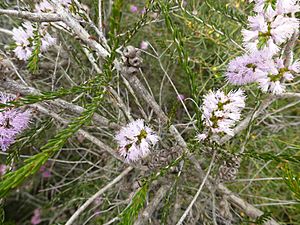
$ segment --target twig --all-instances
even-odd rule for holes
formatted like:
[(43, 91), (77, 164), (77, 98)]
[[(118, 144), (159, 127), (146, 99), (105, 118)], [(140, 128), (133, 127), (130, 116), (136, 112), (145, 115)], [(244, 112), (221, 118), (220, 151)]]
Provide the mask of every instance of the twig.
[(61, 17), (63, 22), (69, 26), (79, 38), (83, 41), (90, 47), (98, 53), (102, 58), (106, 58), (111, 54), (95, 40), (93, 40), (87, 31), (74, 19), (63, 7), (58, 0), (51, 0), (51, 2), (56, 11)]
[(36, 22), (57, 22), (62, 20), (62, 19), (59, 14), (53, 13), (35, 13), (24, 11), (12, 10), (4, 9), (0, 9), (0, 14), (17, 17), (20, 18), (25, 19)]
[[(218, 191), (227, 196), (229, 201), (244, 212), (244, 213), (250, 217), (255, 219), (264, 214), (262, 211), (256, 208), (247, 202), (242, 199), (238, 197), (234, 194), (222, 184), (219, 184), (218, 187)], [(264, 225), (279, 225), (274, 219), (270, 218), (269, 220), (264, 223)]]
[(92, 196), (79, 208), (77, 210), (70, 218), (66, 223), (65, 225), (70, 225), (74, 224), (75, 221), (84, 210), (96, 199), (106, 191), (116, 184), (117, 183), (125, 176), (131, 171), (134, 169), (131, 167), (127, 167), (123, 172), (108, 184), (97, 192)]
[(204, 178), (203, 179), (201, 184), (198, 190), (188, 207), (185, 211), (184, 213), (179, 220), (176, 225), (181, 225), (187, 216), (192, 207), (196, 201), (201, 192), (203, 187), (204, 187), (204, 185), (208, 178), (212, 168), (216, 154), (216, 151), (215, 151), (212, 157), (211, 162), (209, 166), (208, 170)]
[[(32, 87), (22, 85), (15, 81), (8, 78), (7, 78), (1, 82), (0, 83), (0, 88), (1, 86), (4, 90), (25, 95), (39, 95), (41, 92), (39, 90)], [(81, 114), (84, 110), (84, 108), (80, 106), (70, 103), (61, 99), (56, 99), (52, 101), (49, 102), (59, 107), (77, 114)], [(119, 125), (115, 123), (110, 121), (104, 117), (96, 113), (95, 113), (93, 117), (94, 122), (99, 126), (108, 127), (110, 127), (114, 129), (119, 129), (120, 127)]]
[(144, 210), (139, 216), (138, 220), (133, 224), (136, 225), (142, 225), (147, 224), (147, 220), (152, 217), (151, 216), (157, 208), (158, 205), (162, 200), (166, 194), (170, 187), (167, 185), (163, 185), (165, 186), (160, 187), (156, 194), (152, 200)]

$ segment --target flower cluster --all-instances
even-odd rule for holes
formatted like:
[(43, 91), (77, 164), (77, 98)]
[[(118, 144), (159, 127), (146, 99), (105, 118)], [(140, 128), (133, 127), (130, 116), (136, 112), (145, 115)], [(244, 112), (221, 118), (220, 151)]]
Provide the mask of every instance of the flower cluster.
[(124, 157), (127, 162), (136, 161), (147, 156), (150, 152), (150, 147), (156, 144), (158, 140), (158, 136), (154, 133), (152, 129), (145, 125), (144, 120), (138, 119), (128, 124), (120, 130), (117, 134), (115, 138), (119, 146), (119, 151), (120, 155)]
[[(15, 108), (4, 108), (0, 113), (0, 146), (2, 150), (2, 151), (6, 151), (11, 144), (15, 141), (16, 136), (24, 130), (28, 125), (30, 120), (30, 116), (31, 112), (28, 110), (22, 111), (21, 109)], [(2, 93), (0, 95), (0, 102), (4, 104), (13, 100), (14, 99)]]
[(267, 53), (261, 51), (257, 51), (250, 54), (246, 54), (242, 56), (236, 58), (229, 63), (227, 71), (226, 76), (229, 82), (235, 85), (243, 85), (255, 82), (258, 78), (265, 76), (267, 71), (266, 65), (270, 65), (268, 64), (273, 61), (272, 60), (268, 55)]
[(288, 16), (290, 13), (294, 13), (300, 10), (295, 0), (281, 0), (273, 1), (255, 0), (256, 5), (254, 10), (257, 12), (257, 15), (248, 17), (249, 24), (250, 30), (245, 29), (242, 31), (244, 39), (244, 46), (252, 52), (259, 50), (264, 50), (268, 51), (272, 55), (277, 53), (280, 49), (280, 45), (290, 39), (294, 33), (298, 31), (299, 25), (299, 19)]
[(226, 76), (229, 82), (235, 85), (243, 85), (255, 82), (259, 84), (260, 89), (264, 92), (269, 92), (273, 94), (280, 94), (285, 91), (285, 87), (284, 82), (293, 80), (295, 74), (299, 72), (299, 62), (297, 61), (289, 65), (284, 65), (283, 59), (278, 56), (282, 48), (282, 44), (291, 39), (294, 33), (298, 32), (299, 26), (299, 19), (290, 16), (291, 14), (299, 11), (300, 9), (296, 0), (273, 0), (269, 1), (261, 0), (253, 0), (250, 2), (255, 2), (254, 10), (257, 14), (248, 18), (250, 30), (242, 30), (244, 41), (244, 46), (251, 52), (239, 57), (238, 57), (230, 62), (227, 71)]
[(291, 65), (287, 67), (285, 67), (284, 62), (281, 58), (276, 58), (276, 59), (270, 62), (266, 68), (266, 72), (265, 76), (260, 76), (257, 80), (262, 91), (265, 92), (269, 91), (273, 94), (280, 94), (284, 92), (285, 90), (285, 86), (283, 82), (284, 80), (289, 81), (293, 80), (294, 76), (293, 74), (299, 73), (300, 71), (300, 62), (296, 61)]
[(205, 94), (202, 109), (203, 113), (202, 118), (207, 129), (204, 133), (198, 135), (197, 137), (199, 141), (206, 139), (210, 135), (223, 134), (234, 135), (232, 127), (234, 126), (236, 122), (240, 119), (242, 110), (245, 106), (245, 96), (243, 91), (240, 89), (236, 91), (231, 91), (227, 94), (220, 90), (215, 91), (217, 92), (210, 91), (206, 96)]
[(49, 47), (53, 46), (56, 42), (56, 39), (51, 36), (47, 31), (47, 27), (41, 25), (39, 28), (35, 27), (32, 23), (28, 22), (24, 22), (21, 26), (12, 30), (13, 34), (13, 40), (15, 41), (16, 47), (14, 50), (15, 55), (21, 60), (25, 60), (24, 61), (28, 60), (31, 56), (34, 49), (37, 43), (36, 42), (36, 37), (40, 38), (41, 44), (40, 50), (43, 52), (47, 51)]

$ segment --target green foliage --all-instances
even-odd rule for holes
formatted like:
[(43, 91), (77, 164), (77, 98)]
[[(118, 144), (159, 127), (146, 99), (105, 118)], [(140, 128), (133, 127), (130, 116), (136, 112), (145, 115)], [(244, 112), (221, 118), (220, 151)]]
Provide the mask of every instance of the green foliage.
[(166, 197), (165, 200), (164, 206), (162, 210), (162, 215), (161, 224), (166, 225), (167, 223), (168, 216), (175, 200), (176, 199), (177, 189), (177, 185), (179, 176), (177, 176), (172, 186), (171, 187), (169, 192), (168, 192)]
[(148, 15), (150, 11), (151, 11), (154, 6), (154, 4), (152, 4), (156, 1), (152, 0), (147, 0), (147, 1), (145, 5), (145, 11), (141, 16), (138, 22), (135, 23), (132, 28), (127, 31), (126, 32), (125, 39), (123, 43), (124, 46), (126, 46), (126, 45), (134, 36), (149, 20)]
[(0, 183), (0, 197), (4, 197), (11, 189), (15, 188), (23, 182), (27, 178), (32, 175), (36, 173), (43, 164), (55, 153), (61, 149), (69, 138), (80, 129), (80, 127), (89, 122), (94, 113), (97, 109), (104, 95), (103, 89), (102, 91), (95, 92), (99, 95), (94, 97), (92, 102), (87, 106), (85, 111), (83, 112), (81, 116), (77, 117), (69, 124), (67, 128), (62, 130), (53, 138), (48, 141), (48, 143), (41, 148), (42, 152), (35, 155), (25, 161), (25, 165), (20, 168), (16, 171), (10, 172), (4, 175), (2, 180)]
[(147, 193), (149, 188), (150, 187), (146, 184), (147, 185), (143, 185), (135, 194), (131, 202), (120, 215), (120, 222), (117, 224), (122, 225), (132, 225), (137, 217), (139, 213), (139, 212), (143, 207), (146, 200)]
[(39, 67), (39, 55), (41, 52), (41, 44), (42, 46), (41, 36), (39, 32), (39, 26), (37, 26), (37, 27), (34, 31), (34, 36), (32, 41), (33, 45), (33, 49), (32, 54), (29, 59), (27, 66), (28, 70), (33, 73), (35, 73), (38, 71)]
[(21, 97), (18, 98), (5, 104), (1, 103), (0, 104), (0, 108), (11, 107), (19, 107), (25, 105), (32, 104), (43, 101), (52, 100), (63, 97), (67, 95), (75, 94), (79, 94), (85, 92), (92, 91), (94, 87), (95, 89), (95, 84), (90, 84), (92, 85), (87, 84), (83, 84), (83, 85), (74, 86), (70, 88), (60, 88), (59, 90), (52, 92), (41, 92), (40, 94), (34, 95), (28, 95)]
[(247, 17), (246, 15), (241, 13), (241, 11), (239, 11), (234, 8), (230, 7), (230, 5), (229, 4), (225, 4), (222, 2), (221, 1), (205, 0), (206, 5), (213, 11), (225, 16), (226, 17), (245, 26), (246, 25)]
[(294, 194), (296, 198), (300, 201), (300, 173), (293, 170), (292, 170), (288, 164), (284, 164), (281, 168), (283, 174), (282, 175), (283, 178), (285, 182), (289, 188)]
[(247, 156), (255, 159), (259, 159), (267, 161), (273, 160), (279, 163), (282, 162), (287, 162), (287, 161), (295, 163), (300, 163), (300, 157), (299, 155), (287, 154), (280, 154), (276, 155), (275, 153), (271, 151), (267, 152), (260, 152), (251, 151), (244, 153)]
[(191, 93), (195, 101), (196, 100), (197, 102), (197, 84), (195, 83), (196, 75), (192, 70), (190, 65), (189, 64), (188, 54), (184, 45), (181, 32), (175, 27), (172, 21), (171, 17), (169, 13), (170, 9), (169, 8), (170, 5), (162, 1), (158, 1), (160, 7), (164, 16), (166, 25), (168, 29), (172, 34), (174, 41), (176, 45), (177, 51), (179, 55), (179, 62), (182, 67), (188, 76), (190, 88)]
[(120, 26), (122, 15), (123, 0), (117, 0), (113, 2), (112, 10), (112, 14), (109, 21), (110, 27), (109, 35), (110, 39), (110, 43), (109, 41), (110, 46), (114, 46), (113, 47), (112, 49), (116, 49), (117, 45), (118, 47), (119, 40), (118, 35), (120, 30)]

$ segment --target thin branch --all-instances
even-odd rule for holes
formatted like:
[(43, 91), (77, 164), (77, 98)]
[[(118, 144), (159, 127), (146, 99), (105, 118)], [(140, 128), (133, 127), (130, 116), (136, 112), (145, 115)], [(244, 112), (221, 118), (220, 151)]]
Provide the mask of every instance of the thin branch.
[(72, 15), (68, 13), (60, 3), (59, 1), (55, 0), (51, 0), (51, 2), (56, 11), (61, 17), (63, 22), (71, 28), (78, 37), (94, 50), (103, 58), (107, 58), (110, 54), (106, 49), (95, 40), (93, 40), (89, 34), (80, 24), (80, 23), (75, 20)]
[(117, 183), (125, 176), (131, 171), (134, 169), (131, 167), (127, 167), (123, 172), (108, 184), (97, 192), (92, 196), (79, 208), (77, 210), (70, 218), (66, 223), (65, 225), (70, 225), (74, 224), (75, 221), (80, 215), (91, 203), (105, 192), (115, 185)]
[(35, 13), (24, 11), (12, 10), (4, 9), (0, 9), (0, 15), (6, 15), (20, 18), (36, 22), (57, 22), (62, 20), (62, 19), (59, 14), (53, 13)]
[(189, 212), (192, 208), (192, 207), (196, 201), (202, 190), (208, 178), (211, 171), (212, 167), (213, 166), (216, 154), (216, 151), (215, 151), (212, 157), (211, 162), (209, 166), (208, 170), (204, 178), (203, 179), (201, 184), (199, 188), (194, 197), (190, 203), (188, 207), (185, 211), (184, 213), (179, 220), (176, 225), (181, 225), (187, 216)]
[[(1, 82), (0, 83), (0, 87), (4, 89), (6, 91), (10, 91), (12, 92), (21, 94), (25, 96), (26, 95), (38, 95), (41, 93), (38, 89), (20, 84), (17, 82), (8, 78), (7, 78)], [(83, 107), (73, 104), (61, 99), (56, 99), (49, 102), (63, 109), (68, 110), (72, 112), (77, 114), (81, 114), (85, 109)], [(119, 129), (120, 127), (119, 125), (115, 123), (110, 121), (104, 117), (96, 113), (95, 113), (93, 117), (93, 121), (99, 126), (104, 127), (110, 127), (114, 129)]]
[(170, 187), (171, 186), (165, 185), (161, 187), (160, 187), (156, 194), (152, 200), (144, 210), (139, 216), (138, 220), (133, 224), (136, 225), (142, 225), (147, 224), (147, 220), (152, 217), (151, 216), (157, 208), (157, 207), (162, 200), (166, 194)]

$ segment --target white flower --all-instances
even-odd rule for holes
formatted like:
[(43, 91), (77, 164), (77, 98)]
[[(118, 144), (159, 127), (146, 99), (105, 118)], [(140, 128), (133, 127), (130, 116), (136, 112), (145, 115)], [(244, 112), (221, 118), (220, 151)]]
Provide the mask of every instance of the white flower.
[(225, 75), (230, 83), (234, 84), (235, 85), (242, 85), (255, 82), (258, 78), (266, 76), (266, 70), (265, 65), (270, 63), (271, 61), (272, 63), (272, 59), (268, 53), (264, 51), (254, 51), (253, 53), (244, 55), (236, 58), (229, 63), (227, 71)]
[(13, 40), (15, 41), (16, 47), (14, 50), (16, 57), (20, 59), (25, 61), (29, 59), (31, 57), (33, 50), (36, 46), (35, 37), (34, 31), (38, 32), (41, 39), (41, 51), (44, 52), (51, 46), (52, 46), (56, 43), (56, 39), (51, 36), (47, 31), (47, 26), (41, 25), (37, 31), (29, 21), (25, 22), (18, 28), (13, 28), (12, 33), (13, 31)]
[(256, 81), (258, 82), (260, 87), (263, 92), (269, 92), (275, 95), (280, 94), (284, 92), (286, 88), (284, 82), (285, 81), (292, 81), (294, 78), (294, 74), (300, 72), (300, 65), (299, 61), (296, 61), (289, 66), (290, 67), (285, 67), (283, 60), (280, 58), (275, 58), (272, 63), (270, 62), (264, 66), (266, 66), (267, 75), (261, 77)]
[[(233, 135), (233, 131), (232, 128), (239, 119), (240, 119), (241, 115), (240, 115), (242, 110), (245, 106), (245, 96), (243, 91), (240, 89), (236, 91), (232, 91), (227, 94), (220, 90), (214, 92), (210, 91), (206, 96), (205, 94), (202, 109), (203, 113), (202, 115), (202, 119), (205, 125), (210, 131), (210, 132), (214, 134), (219, 133), (225, 133), (229, 135)], [(201, 141), (205, 139), (207, 134), (202, 134), (197, 136), (198, 140)]]
[(288, 69), (296, 73), (300, 73), (300, 61), (298, 60), (296, 60), (293, 64), (288, 67)]
[(46, 0), (44, 0), (38, 4), (36, 4), (35, 9), (36, 12), (53, 12), (54, 10), (53, 6)]
[(206, 139), (208, 135), (204, 133), (203, 134), (199, 134), (195, 137), (197, 138), (199, 142), (201, 142)]
[(15, 41), (16, 47), (14, 50), (16, 56), (21, 60), (28, 60), (32, 53), (32, 48), (30, 40), (32, 39), (34, 35), (33, 32), (33, 28), (31, 23), (29, 22), (25, 22), (18, 28), (13, 28), (12, 33), (13, 31), (13, 40)]
[(299, 29), (299, 20), (296, 18), (285, 17), (281, 15), (278, 15), (275, 20), (271, 22), (271, 30), (270, 32), (274, 41), (276, 44), (280, 44), (291, 38), (294, 33)]
[(276, 12), (279, 14), (284, 14), (295, 13), (300, 11), (300, 7), (296, 0), (277, 0), (276, 8)]
[(274, 14), (275, 13), (278, 15), (282, 14), (286, 14), (299, 12), (299, 5), (297, 2), (297, 0), (279, 0), (275, 1), (257, 0), (252, 0), (249, 2), (255, 2), (254, 11), (258, 13), (264, 13), (266, 12)]
[(150, 147), (156, 144), (158, 140), (158, 136), (153, 132), (153, 130), (144, 124), (144, 120), (138, 119), (128, 124), (124, 127), (117, 133), (115, 138), (119, 146), (119, 152), (121, 156), (125, 158), (125, 160), (129, 162), (132, 161), (136, 161), (147, 156), (150, 152)]
[(49, 47), (50, 47), (56, 44), (56, 38), (54, 38), (48, 33), (46, 33), (41, 39), (41, 51), (47, 51)]
[[(51, 4), (50, 4), (48, 0), (44, 0), (38, 4), (36, 4), (35, 9), (36, 12), (54, 12), (55, 10)], [(68, 7), (69, 7), (69, 5), (73, 2), (70, 0), (59, 0), (59, 1), (63, 6)]]
[(294, 33), (298, 31), (299, 27), (299, 20), (296, 18), (289, 17), (285, 15), (277, 14), (270, 6), (270, 9), (262, 12), (255, 16), (248, 17), (249, 25), (249, 29), (242, 29), (243, 40), (245, 48), (251, 52), (254, 52), (258, 50), (262, 50), (267, 52), (271, 55), (278, 53), (280, 49), (280, 45), (290, 39)]

